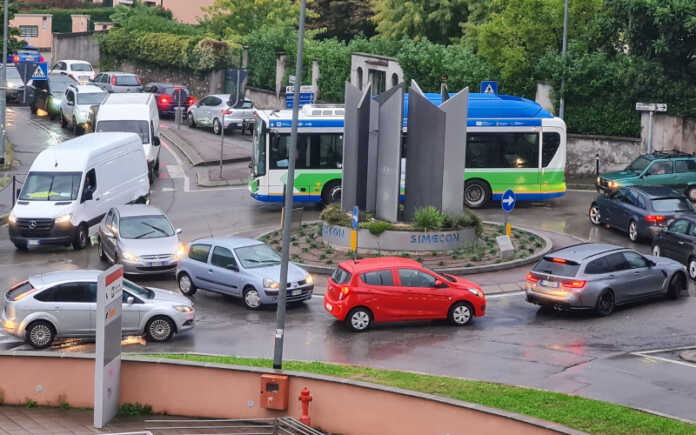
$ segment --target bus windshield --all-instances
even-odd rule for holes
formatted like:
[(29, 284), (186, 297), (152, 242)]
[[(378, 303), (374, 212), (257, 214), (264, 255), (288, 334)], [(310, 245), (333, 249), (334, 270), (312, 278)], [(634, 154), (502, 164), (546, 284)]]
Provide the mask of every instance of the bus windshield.
[(257, 119), (252, 144), (253, 149), (252, 156), (253, 161), (252, 163), (252, 167), (255, 176), (261, 176), (266, 174), (266, 134), (265, 123), (259, 119)]
[[(296, 169), (342, 169), (343, 133), (300, 133), (297, 140), (296, 163)], [(288, 165), (288, 147), (290, 140), (290, 134), (279, 134), (273, 133), (270, 137), (270, 146), (269, 165), (270, 169), (287, 169)]]

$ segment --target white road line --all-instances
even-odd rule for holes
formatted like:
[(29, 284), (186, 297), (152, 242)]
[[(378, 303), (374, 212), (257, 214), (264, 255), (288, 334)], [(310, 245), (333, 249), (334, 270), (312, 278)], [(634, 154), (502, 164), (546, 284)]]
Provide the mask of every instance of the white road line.
[(690, 363), (688, 362), (675, 360), (656, 356), (648, 355), (644, 353), (640, 352), (632, 353), (630, 355), (638, 356), (649, 359), (657, 360), (669, 363), (685, 366), (689, 367), (696, 368), (696, 364)]
[(168, 187), (164, 187), (160, 189), (162, 190), (160, 191), (165, 192), (169, 192), (177, 190), (174, 188)]
[(177, 154), (177, 153), (172, 150), (167, 143), (163, 141), (162, 144), (167, 150), (175, 159), (178, 165), (181, 169), (182, 175), (184, 179), (184, 191), (189, 193), (190, 189), (190, 182), (189, 178), (185, 173), (183, 169), (183, 165), (182, 161)]
[(526, 291), (515, 291), (513, 292), (499, 293), (488, 295), (486, 295), (486, 299), (491, 299), (502, 298), (506, 297), (524, 295)]
[(636, 352), (638, 354), (647, 354), (660, 353), (677, 351), (684, 350), (689, 350), (696, 349), (696, 346), (685, 346), (681, 347), (660, 349)]

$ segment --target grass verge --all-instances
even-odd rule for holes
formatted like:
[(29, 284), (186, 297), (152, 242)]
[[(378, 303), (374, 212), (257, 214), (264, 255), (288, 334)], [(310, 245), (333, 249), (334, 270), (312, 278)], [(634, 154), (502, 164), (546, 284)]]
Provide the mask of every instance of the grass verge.
[[(475, 381), (389, 370), (315, 362), (284, 361), (284, 370), (312, 373), (350, 379), (406, 389), (455, 399), (513, 412), (561, 424), (571, 428), (591, 433), (604, 434), (696, 434), (696, 426), (679, 421), (639, 411), (616, 404), (559, 393), (487, 382)], [(184, 354), (158, 354), (145, 356), (153, 357), (258, 367), (272, 368), (272, 360), (260, 358), (244, 358), (232, 356), (215, 356)]]

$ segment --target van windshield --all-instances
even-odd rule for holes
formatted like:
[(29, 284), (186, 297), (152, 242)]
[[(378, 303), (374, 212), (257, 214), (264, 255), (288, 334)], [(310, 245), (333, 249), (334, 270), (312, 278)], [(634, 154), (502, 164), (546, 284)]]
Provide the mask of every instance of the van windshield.
[(48, 172), (30, 172), (21, 191), (20, 200), (43, 201), (71, 201), (77, 199), (82, 174), (79, 172), (58, 172), (54, 173)]
[(142, 143), (145, 144), (150, 143), (149, 136), (149, 127), (147, 121), (135, 120), (104, 120), (98, 122), (96, 132), (131, 132), (140, 135)]

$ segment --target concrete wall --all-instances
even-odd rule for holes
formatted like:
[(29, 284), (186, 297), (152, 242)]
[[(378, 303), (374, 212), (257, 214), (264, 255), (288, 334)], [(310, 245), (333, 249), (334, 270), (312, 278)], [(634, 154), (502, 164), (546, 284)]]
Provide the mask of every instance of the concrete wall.
[(26, 40), (30, 46), (36, 47), (40, 49), (51, 49), (53, 37), (52, 30), (52, 15), (48, 14), (16, 14), (14, 18), (8, 22), (10, 27), (20, 28), (20, 26), (37, 26), (38, 30), (38, 37), (28, 37), (24, 36), (20, 38)]
[(616, 171), (623, 168), (642, 153), (641, 142), (639, 138), (626, 138), (603, 136), (575, 135), (569, 134), (567, 140), (567, 154), (566, 158), (568, 173), (572, 175), (590, 175), (595, 173), (595, 156), (599, 152), (600, 160), (600, 172)]
[(84, 60), (90, 62), (96, 70), (98, 69), (100, 57), (99, 56), (99, 46), (95, 34), (87, 32), (79, 33), (53, 33), (53, 44), (51, 54), (54, 62), (63, 59), (75, 59)]
[(373, 70), (384, 71), (386, 76), (385, 89), (381, 90), (375, 89), (373, 83), (373, 95), (376, 95), (391, 88), (404, 80), (404, 76), (402, 68), (396, 59), (384, 56), (356, 52), (351, 54), (351, 65), (350, 82), (361, 90), (365, 88), (369, 81), (369, 70)]
[[(121, 403), (138, 403), (151, 405), (154, 412), (181, 416), (219, 418), (255, 418), (289, 416), (297, 418), (301, 415), (300, 391), (307, 386), (313, 399), (309, 407), (313, 426), (332, 433), (371, 435), (397, 433), (404, 435), (462, 433), (491, 434), (540, 434), (569, 433), (568, 429), (539, 420), (460, 401), (348, 380), (293, 372), (276, 372), (272, 370), (169, 360), (139, 360), (126, 357), (121, 366)], [(4, 377), (0, 389), (4, 405), (22, 405), (31, 399), (39, 405), (57, 405), (64, 402), (76, 407), (93, 407), (94, 381), (94, 359), (79, 355), (62, 355), (28, 352), (25, 356), (15, 353), (0, 356), (0, 373), (13, 374)], [(289, 407), (287, 411), (271, 411), (259, 407), (260, 376), (263, 372), (289, 375)]]
[[(655, 114), (653, 122), (653, 149), (658, 150), (670, 150), (674, 149), (691, 153), (696, 153), (696, 118), (686, 118), (670, 116), (662, 114)], [(641, 137), (643, 148), (647, 150), (648, 138), (649, 113), (642, 111), (641, 118)]]
[(284, 107), (284, 94), (279, 97), (272, 91), (251, 87), (245, 87), (245, 98), (254, 102), (255, 107), (262, 109), (279, 109)]

